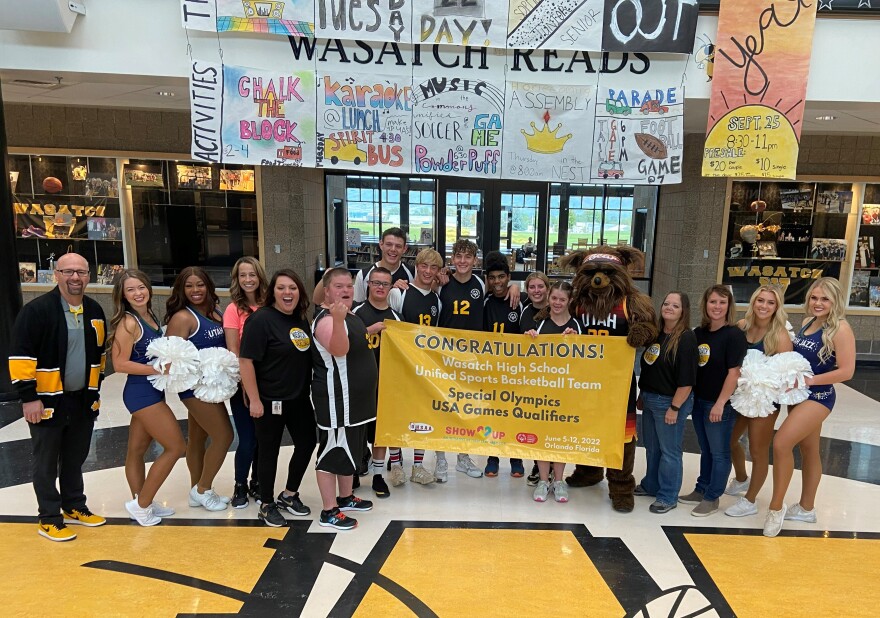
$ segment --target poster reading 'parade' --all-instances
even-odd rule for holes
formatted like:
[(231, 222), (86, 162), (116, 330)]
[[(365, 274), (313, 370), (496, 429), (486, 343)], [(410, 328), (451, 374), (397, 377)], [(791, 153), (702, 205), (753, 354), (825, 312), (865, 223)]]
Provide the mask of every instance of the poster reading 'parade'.
[(507, 31), (507, 7), (506, 0), (413, 0), (413, 41), (418, 43), (483, 47), (505, 47)]
[(331, 38), (387, 41), (398, 43), (412, 43), (412, 0), (313, 0), (315, 4), (315, 16), (316, 36), (320, 38)]
[(595, 85), (576, 85), (566, 86), (519, 82), (507, 82), (504, 126), (503, 178), (560, 182), (589, 182), (591, 161), (589, 149), (583, 148), (583, 144), (591, 144), (593, 136)]
[(311, 166), (315, 156), (314, 87), (314, 72), (277, 73), (264, 70), (193, 60), (190, 79), (192, 143), (192, 155), (196, 160), (233, 163), (249, 163), (262, 165)]
[(181, 17), (184, 28), (199, 30), (222, 32), (247, 32), (273, 35), (311, 37), (315, 35), (314, 26), (315, 0), (181, 0)]
[[(684, 61), (670, 60), (654, 63), (649, 74), (637, 76), (623, 72), (602, 74), (599, 81), (592, 154), (593, 160), (591, 180), (614, 184), (657, 184), (680, 183), (683, 148), (683, 121), (685, 93), (683, 85)], [(620, 55), (615, 53), (609, 63), (620, 62)]]
[[(770, 0), (739, 0), (722, 4), (719, 18), (707, 135), (702, 170), (703, 176), (720, 177), (795, 178), (816, 14), (815, 3), (802, 0), (781, 3)], [(760, 51), (756, 52), (755, 41), (760, 41)]]
[(603, 0), (509, 0), (507, 48), (601, 50), (603, 31)]

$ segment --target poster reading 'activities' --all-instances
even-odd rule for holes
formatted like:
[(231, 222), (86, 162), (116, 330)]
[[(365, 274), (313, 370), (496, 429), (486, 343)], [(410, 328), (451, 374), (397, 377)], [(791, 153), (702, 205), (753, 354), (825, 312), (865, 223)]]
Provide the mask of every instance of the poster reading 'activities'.
[(720, 177), (795, 178), (817, 6), (812, 0), (781, 2), (770, 0), (738, 0), (722, 3), (719, 18), (708, 126), (702, 169), (703, 176)]

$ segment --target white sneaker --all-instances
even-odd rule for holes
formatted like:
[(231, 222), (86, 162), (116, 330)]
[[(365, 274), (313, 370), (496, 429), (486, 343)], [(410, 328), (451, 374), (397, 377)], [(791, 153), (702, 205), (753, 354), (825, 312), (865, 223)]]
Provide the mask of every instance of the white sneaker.
[(569, 498), (568, 491), (568, 487), (564, 480), (553, 481), (552, 488), (556, 502), (563, 503), (568, 502)]
[(412, 471), (410, 478), (411, 481), (418, 484), (425, 485), (431, 484), (435, 482), (435, 475), (424, 468), (422, 464), (413, 464)]
[(549, 493), (551, 488), (549, 482), (541, 480), (536, 486), (533, 492), (533, 497), (534, 501), (541, 502), (545, 502)]
[[(211, 487), (206, 493), (210, 492), (220, 501), (227, 505), (231, 502), (231, 498), (226, 496), (219, 496)], [(201, 506), (200, 502), (191, 495), (190, 494), (189, 501), (189, 507), (197, 507)], [(258, 507), (261, 501), (257, 500)]]
[(161, 523), (162, 519), (155, 515), (151, 506), (144, 508), (140, 507), (136, 498), (125, 503), (125, 507), (131, 518), (135, 520), (140, 526), (153, 526)]
[(227, 509), (228, 504), (221, 499), (212, 489), (206, 490), (203, 494), (198, 493), (198, 489), (195, 485), (191, 490), (189, 504), (192, 506), (200, 506), (209, 511), (221, 511)]
[(389, 480), (391, 481), (391, 485), (396, 487), (405, 484), (407, 480), (402, 465), (398, 464), (392, 464), (389, 474)]
[(439, 483), (443, 483), (447, 482), (448, 478), (448, 465), (447, 461), (444, 457), (443, 459), (437, 459), (435, 464), (434, 475), (435, 480)]
[(740, 496), (735, 504), (725, 510), (725, 515), (733, 517), (742, 517), (758, 514), (758, 509), (755, 503), (748, 501), (744, 496)]
[(769, 510), (766, 518), (763, 532), (764, 536), (771, 537), (777, 536), (783, 527), (783, 523), (787, 510), (787, 506), (783, 505), (782, 509), (777, 511)]
[(789, 507), (784, 518), (785, 520), (798, 521), (812, 524), (817, 522), (817, 517), (815, 508), (810, 511), (805, 510), (797, 503)]
[[(174, 509), (153, 501), (151, 505), (154, 515), (161, 518), (173, 516), (175, 513)], [(136, 493), (133, 500), (137, 501), (138, 496)]]
[(481, 478), (483, 475), (483, 471), (479, 468), (476, 465), (470, 457), (466, 454), (458, 454), (456, 467), (456, 471), (464, 473), (468, 476), (474, 478)]
[(749, 489), (750, 479), (748, 476), (745, 481), (738, 481), (734, 476), (729, 482), (724, 492), (724, 494), (733, 496), (742, 495)]

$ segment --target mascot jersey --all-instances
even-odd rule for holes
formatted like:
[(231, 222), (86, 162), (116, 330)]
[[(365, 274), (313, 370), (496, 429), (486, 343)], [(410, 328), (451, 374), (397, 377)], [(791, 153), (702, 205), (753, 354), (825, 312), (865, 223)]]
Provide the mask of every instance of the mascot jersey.
[[(626, 298), (614, 308), (605, 318), (597, 318), (587, 314), (581, 314), (580, 319), (582, 326), (581, 330), (583, 335), (615, 336), (626, 337), (629, 332), (629, 324)], [(636, 422), (636, 382), (635, 377), (633, 373), (627, 407), (625, 442), (630, 442), (635, 438)]]

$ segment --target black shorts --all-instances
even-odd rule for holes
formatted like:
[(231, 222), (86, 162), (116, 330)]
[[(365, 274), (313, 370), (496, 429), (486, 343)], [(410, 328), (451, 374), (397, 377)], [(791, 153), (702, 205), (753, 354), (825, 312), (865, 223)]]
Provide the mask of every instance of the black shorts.
[(359, 464), (363, 458), (365, 445), (366, 423), (352, 427), (346, 427), (335, 430), (328, 430), (318, 427), (318, 454), (315, 468), (320, 471), (343, 476), (354, 475)]

